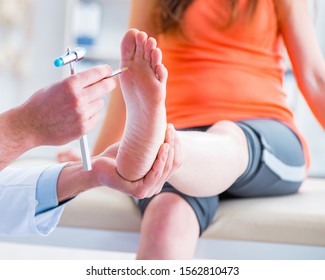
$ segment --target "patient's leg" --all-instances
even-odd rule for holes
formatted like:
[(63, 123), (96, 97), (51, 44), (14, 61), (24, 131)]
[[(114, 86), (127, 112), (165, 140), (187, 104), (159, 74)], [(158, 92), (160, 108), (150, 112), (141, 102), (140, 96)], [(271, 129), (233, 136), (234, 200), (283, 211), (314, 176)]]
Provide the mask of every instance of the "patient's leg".
[(123, 94), (125, 100), (127, 113), (126, 120), (126, 126), (117, 157), (117, 169), (121, 176), (132, 181), (142, 178), (150, 169), (155, 159), (160, 146), (164, 141), (166, 126), (166, 119), (165, 102), (166, 90), (167, 70), (162, 64), (162, 55), (160, 49), (157, 48), (156, 41), (152, 38), (148, 38), (146, 34), (135, 29), (131, 29), (126, 33), (121, 45), (121, 67), (127, 66), (128, 70), (124, 72), (120, 76), (120, 81)]
[(181, 196), (168, 192), (162, 192), (151, 200), (146, 209), (143, 218), (141, 226), (141, 234), (140, 245), (137, 254), (137, 259), (189, 259), (193, 258), (196, 246), (199, 236), (199, 226), (197, 218), (191, 206)]

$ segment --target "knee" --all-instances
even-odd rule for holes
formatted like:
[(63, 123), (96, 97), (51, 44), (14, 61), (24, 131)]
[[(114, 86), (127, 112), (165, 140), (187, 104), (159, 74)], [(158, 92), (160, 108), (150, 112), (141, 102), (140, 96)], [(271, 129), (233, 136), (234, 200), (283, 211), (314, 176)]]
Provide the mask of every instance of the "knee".
[(188, 229), (190, 223), (195, 229), (197, 226), (197, 230), (199, 233), (199, 225), (194, 211), (190, 205), (182, 198), (178, 195), (173, 193), (161, 193), (153, 199), (149, 204), (145, 212), (143, 219), (143, 224), (150, 224), (151, 230), (151, 234), (155, 236), (156, 240), (161, 240), (167, 238), (171, 238), (172, 235), (177, 235), (184, 231)]

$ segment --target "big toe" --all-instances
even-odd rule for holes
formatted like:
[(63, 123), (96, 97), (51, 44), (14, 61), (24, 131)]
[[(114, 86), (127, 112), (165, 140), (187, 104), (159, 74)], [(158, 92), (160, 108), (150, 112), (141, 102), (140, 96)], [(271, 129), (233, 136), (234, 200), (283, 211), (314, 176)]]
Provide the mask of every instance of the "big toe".
[(139, 32), (139, 30), (135, 29), (131, 29), (127, 31), (122, 40), (121, 47), (121, 60), (124, 61), (132, 60), (135, 54), (136, 48), (137, 47), (136, 43), (136, 39), (137, 35)]

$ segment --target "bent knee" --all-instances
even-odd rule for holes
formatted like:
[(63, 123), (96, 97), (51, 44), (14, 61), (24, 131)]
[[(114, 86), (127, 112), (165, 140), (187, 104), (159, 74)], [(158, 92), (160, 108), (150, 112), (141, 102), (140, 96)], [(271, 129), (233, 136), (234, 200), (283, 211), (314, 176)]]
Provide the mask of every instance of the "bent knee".
[(182, 216), (183, 214), (186, 218), (186, 215), (193, 210), (187, 202), (181, 197), (177, 194), (172, 192), (163, 192), (158, 195), (152, 199), (144, 213), (151, 212), (155, 212), (156, 215), (161, 215), (165, 217), (169, 217), (170, 216), (175, 218), (175, 215)]
[(151, 200), (146, 209), (143, 217), (145, 221), (150, 223), (153, 231), (155, 231), (158, 235), (157, 230), (163, 235), (167, 233), (176, 232), (181, 232), (187, 228), (190, 224), (199, 231), (199, 226), (197, 218), (195, 213), (192, 207), (188, 203), (188, 202), (178, 195), (174, 193), (170, 192), (163, 192), (158, 195)]

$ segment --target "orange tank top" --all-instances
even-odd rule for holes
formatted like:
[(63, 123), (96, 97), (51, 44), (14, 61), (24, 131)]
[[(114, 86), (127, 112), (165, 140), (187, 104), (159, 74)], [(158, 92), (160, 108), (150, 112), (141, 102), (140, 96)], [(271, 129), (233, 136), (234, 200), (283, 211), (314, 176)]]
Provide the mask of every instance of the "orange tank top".
[(287, 96), (283, 88), (283, 78), (284, 68), (282, 64), (282, 41), (278, 30), (277, 17), (273, 0), (257, 1), (257, 5), (252, 17), (248, 18), (246, 10), (248, 0), (239, 0), (238, 11), (235, 21), (229, 26), (225, 27), (231, 12), (229, 0), (195, 0), (185, 11), (181, 25), (182, 35), (171, 32), (164, 33), (158, 36), (158, 42), (163, 54), (163, 62), (169, 73), (167, 88), (166, 104), (168, 121), (174, 124), (176, 128), (210, 125), (222, 120), (228, 120), (235, 121), (256, 118), (269, 118), (278, 120), (287, 125), (297, 133), (303, 144), (307, 162), (309, 162), (309, 158), (306, 143), (298, 132), (294, 122), (293, 114), (287, 103)]

